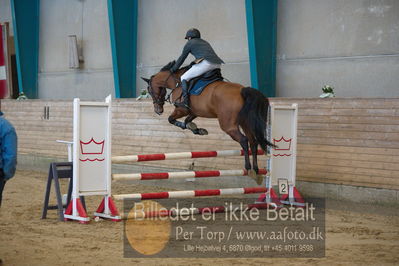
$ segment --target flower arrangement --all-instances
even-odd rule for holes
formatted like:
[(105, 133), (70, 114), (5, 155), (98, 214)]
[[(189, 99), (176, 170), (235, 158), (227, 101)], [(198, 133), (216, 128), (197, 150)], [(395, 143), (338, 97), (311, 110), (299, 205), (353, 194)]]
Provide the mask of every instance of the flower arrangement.
[(320, 98), (330, 98), (335, 97), (334, 90), (334, 88), (329, 85), (324, 85), (326, 86), (322, 87), (323, 94), (320, 95)]
[(149, 98), (150, 96), (147, 90), (146, 89), (142, 89), (139, 96), (138, 96), (136, 100), (145, 99), (145, 98)]
[(17, 96), (17, 100), (26, 100), (29, 98), (23, 93), (25, 92), (20, 92), (18, 98)]

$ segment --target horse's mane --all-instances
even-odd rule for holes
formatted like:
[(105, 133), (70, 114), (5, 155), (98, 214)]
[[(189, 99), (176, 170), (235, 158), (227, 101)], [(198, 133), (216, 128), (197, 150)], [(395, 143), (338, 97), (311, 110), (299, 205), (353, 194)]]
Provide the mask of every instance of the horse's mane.
[[(162, 67), (160, 71), (162, 72), (163, 71), (170, 71), (170, 69), (174, 66), (175, 62), (175, 60), (174, 60), (170, 62), (163, 67)], [(191, 65), (187, 66), (186, 66), (179, 69), (180, 70), (186, 70), (191, 67), (189, 66)]]
[(175, 63), (175, 60), (172, 61), (168, 63), (168, 64), (163, 67), (162, 67), (160, 71), (168, 71), (172, 68)]

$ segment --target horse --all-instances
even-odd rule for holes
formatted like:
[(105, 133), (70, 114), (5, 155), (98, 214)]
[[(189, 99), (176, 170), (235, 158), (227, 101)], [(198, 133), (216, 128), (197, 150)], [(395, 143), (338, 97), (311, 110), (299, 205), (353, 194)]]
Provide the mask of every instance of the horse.
[[(240, 144), (244, 152), (244, 166), (251, 178), (255, 179), (259, 186), (263, 181), (263, 177), (258, 175), (259, 171), (257, 159), (258, 144), (266, 153), (267, 146), (276, 147), (267, 140), (267, 132), (266, 128), (268, 115), (269, 101), (260, 91), (250, 87), (245, 87), (240, 84), (220, 80), (212, 83), (206, 86), (200, 95), (190, 95), (190, 108), (176, 107), (168, 118), (168, 122), (182, 129), (190, 129), (194, 134), (203, 135), (209, 134), (206, 129), (197, 127), (193, 121), (196, 117), (211, 118), (217, 118), (219, 123), (220, 128), (234, 140)], [(154, 112), (160, 116), (163, 112), (163, 106), (168, 99), (170, 103), (175, 103), (181, 101), (181, 96), (182, 92), (180, 84), (180, 77), (188, 70), (190, 66), (183, 67), (173, 73), (170, 70), (174, 64), (174, 60), (166, 65), (157, 73), (151, 76), (150, 79), (141, 77), (148, 85), (147, 90), (153, 101)], [(251, 167), (249, 156), (249, 147), (250, 147), (253, 159)], [(176, 120), (183, 117), (186, 117), (184, 122)], [(167, 99), (167, 89), (172, 91)]]

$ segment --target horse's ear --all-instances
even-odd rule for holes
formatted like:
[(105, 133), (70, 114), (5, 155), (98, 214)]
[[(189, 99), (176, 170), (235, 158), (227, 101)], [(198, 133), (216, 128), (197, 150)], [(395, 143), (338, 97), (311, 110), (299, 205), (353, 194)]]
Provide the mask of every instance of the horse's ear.
[(149, 84), (150, 81), (151, 80), (143, 77), (140, 78), (142, 79), (147, 83)]

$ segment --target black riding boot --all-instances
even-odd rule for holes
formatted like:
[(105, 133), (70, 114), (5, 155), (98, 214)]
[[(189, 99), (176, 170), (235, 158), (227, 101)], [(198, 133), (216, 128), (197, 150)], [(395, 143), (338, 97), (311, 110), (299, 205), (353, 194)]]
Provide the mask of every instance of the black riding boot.
[(177, 107), (181, 107), (189, 109), (189, 99), (188, 86), (188, 82), (186, 80), (182, 80), (181, 84), (182, 90), (181, 102), (179, 103), (175, 103), (176, 108)]

